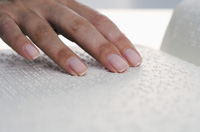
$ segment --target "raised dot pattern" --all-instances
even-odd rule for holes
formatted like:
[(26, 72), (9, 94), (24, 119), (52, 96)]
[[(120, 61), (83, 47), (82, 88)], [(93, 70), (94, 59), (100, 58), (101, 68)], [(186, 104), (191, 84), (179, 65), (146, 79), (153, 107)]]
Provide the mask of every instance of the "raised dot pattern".
[(143, 57), (143, 63), (141, 67), (134, 68), (130, 68), (123, 74), (112, 73), (107, 70), (86, 53), (75, 49), (75, 52), (88, 64), (89, 70), (86, 76), (82, 77), (74, 77), (69, 75), (54, 63), (45, 55), (40, 56), (36, 61), (28, 61), (10, 51), (0, 52), (0, 131), (3, 132), (48, 132), (81, 132), (131, 132), (135, 131), (140, 132), (166, 132), (170, 131), (177, 132), (198, 132), (200, 128), (199, 124), (200, 120), (200, 67), (194, 65), (162, 52), (142, 47), (138, 48)]

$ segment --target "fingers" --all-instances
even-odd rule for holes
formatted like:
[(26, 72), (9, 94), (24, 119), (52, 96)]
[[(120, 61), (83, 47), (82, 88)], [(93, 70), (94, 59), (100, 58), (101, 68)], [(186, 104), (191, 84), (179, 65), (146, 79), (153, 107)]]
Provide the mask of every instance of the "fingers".
[(13, 49), (19, 54), (26, 58), (27, 59), (31, 60), (35, 59), (39, 56), (39, 52), (35, 46), (33, 45), (31, 41), (26, 38), (18, 26), (9, 16), (5, 14), (1, 14), (0, 17), (0, 37)]
[[(9, 8), (11, 14), (7, 15), (0, 15), (0, 37), (11, 47), (17, 52), (21, 55), (28, 59), (33, 60), (39, 56), (39, 52), (32, 42), (22, 34), (24, 33), (42, 50), (56, 63), (71, 74), (80, 76), (84, 75), (87, 71), (87, 67), (84, 62), (65, 45), (62, 42), (58, 37), (58, 36), (50, 25), (54, 26), (57, 31), (62, 34), (66, 37), (74, 41), (81, 47), (90, 54), (98, 61), (104, 66), (108, 69), (113, 72), (124, 72), (129, 66), (138, 66), (141, 62), (141, 58), (139, 54), (128, 39), (121, 33), (114, 23), (113, 23), (106, 17), (99, 14), (95, 11), (74, 1), (75, 0), (69, 0), (69, 8), (55, 1), (50, 4), (43, 10), (39, 10), (31, 8), (26, 8), (31, 5), (19, 6), (22, 8), (16, 8), (17, 10)], [(12, 16), (12, 18), (8, 16)]]
[(28, 12), (24, 13), (20, 13), (17, 21), (18, 21), (21, 28), (30, 38), (38, 47), (42, 50), (56, 63), (71, 74), (77, 76), (77, 75), (81, 76), (85, 74), (87, 71), (87, 67), (81, 59), (75, 54), (65, 45), (64, 45), (58, 37), (58, 36), (46, 21), (41, 18), (35, 14), (31, 12)]
[(124, 58), (128, 61), (130, 66), (138, 66), (141, 64), (142, 60), (142, 59), (140, 55), (136, 49), (134, 47), (130, 41), (117, 27), (114, 23), (105, 16), (94, 10), (76, 1), (70, 1), (67, 5), (67, 6), (92, 23), (101, 34), (109, 41), (116, 46)]
[(118, 49), (106, 39), (105, 38), (90, 22), (64, 6), (57, 4), (59, 5), (49, 8), (49, 16), (47, 17), (48, 21), (54, 25), (61, 33), (62, 34), (67, 37), (73, 38), (74, 41), (81, 47), (90, 54), (104, 66), (108, 69), (113, 72), (123, 72), (129, 67), (127, 63), (123, 58), (120, 53)]

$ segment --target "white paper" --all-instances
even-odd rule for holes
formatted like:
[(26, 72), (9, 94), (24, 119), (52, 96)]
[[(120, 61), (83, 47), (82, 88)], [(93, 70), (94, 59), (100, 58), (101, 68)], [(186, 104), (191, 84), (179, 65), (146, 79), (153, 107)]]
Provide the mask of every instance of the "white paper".
[(169, 25), (166, 32), (161, 49), (173, 55), (197, 65), (200, 66), (200, 17), (200, 0), (184, 0), (175, 10), (173, 16)]
[(135, 68), (131, 68), (123, 74), (117, 74), (109, 72), (92, 58), (82, 51), (76, 50), (76, 53), (89, 65), (89, 71), (85, 77), (75, 77), (71, 76), (65, 72), (44, 55), (34, 61), (28, 61), (16, 54), (10, 51), (0, 51), (0, 132), (134, 132), (199, 132), (200, 128), (200, 68), (194, 65), (176, 58), (161, 51), (153, 50), (148, 48), (140, 47), (138, 48), (144, 59), (141, 67)]

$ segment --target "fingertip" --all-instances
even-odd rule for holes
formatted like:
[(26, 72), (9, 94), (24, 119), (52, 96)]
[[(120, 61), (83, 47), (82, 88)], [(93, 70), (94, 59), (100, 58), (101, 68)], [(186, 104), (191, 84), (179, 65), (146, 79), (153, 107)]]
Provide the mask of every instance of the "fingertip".
[(109, 56), (108, 59), (109, 62), (111, 66), (114, 66), (112, 67), (118, 71), (116, 72), (122, 73), (126, 71), (129, 67), (129, 66), (125, 60), (123, 58), (116, 54), (113, 54)]
[(24, 50), (26, 54), (26, 55), (30, 56), (27, 58), (31, 58), (33, 60), (37, 59), (40, 55), (40, 53), (38, 49), (32, 44), (25, 44), (24, 46)]
[(127, 61), (129, 62), (130, 66), (135, 67), (136, 67), (140, 66), (142, 62), (142, 58), (137, 52), (132, 49), (127, 49), (124, 53), (124, 55)]
[(76, 57), (70, 57), (67, 62), (71, 70), (72, 69), (73, 70), (72, 75), (77, 76), (83, 76), (87, 73), (88, 69), (88, 68), (81, 60)]

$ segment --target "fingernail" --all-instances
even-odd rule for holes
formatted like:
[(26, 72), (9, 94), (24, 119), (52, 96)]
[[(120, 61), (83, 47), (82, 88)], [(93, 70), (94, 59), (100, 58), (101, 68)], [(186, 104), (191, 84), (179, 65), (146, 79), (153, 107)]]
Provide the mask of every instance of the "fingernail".
[(82, 75), (86, 74), (87, 70), (87, 67), (82, 63), (84, 62), (81, 62), (78, 58), (74, 57), (72, 57), (68, 59), (68, 63), (71, 69), (75, 72), (80, 76), (84, 76)]
[(26, 44), (24, 48), (25, 48), (25, 52), (33, 59), (34, 59), (38, 58), (40, 54), (38, 50), (31, 44)]
[(131, 49), (129, 49), (125, 51), (125, 56), (130, 64), (135, 67), (139, 66), (142, 62), (142, 58), (133, 50)]
[(113, 54), (108, 57), (109, 62), (118, 72), (122, 72), (128, 69), (129, 66), (125, 60), (120, 57), (120, 56), (116, 54)]

